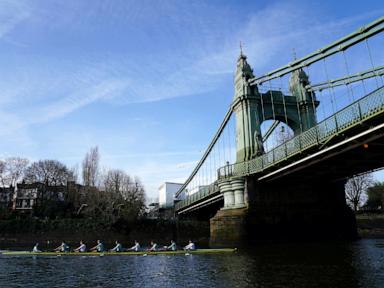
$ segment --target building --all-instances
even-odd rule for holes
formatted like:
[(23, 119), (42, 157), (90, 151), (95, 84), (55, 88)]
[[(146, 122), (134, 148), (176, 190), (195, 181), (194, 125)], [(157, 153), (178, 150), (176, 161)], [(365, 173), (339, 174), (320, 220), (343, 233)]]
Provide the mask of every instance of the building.
[(169, 182), (164, 182), (159, 188), (159, 207), (160, 209), (173, 208), (174, 204), (175, 194), (183, 185), (184, 184)]
[(57, 201), (65, 201), (65, 195), (68, 189), (68, 186), (60, 185), (54, 186), (50, 186), (43, 183), (37, 182), (28, 184), (24, 183), (17, 184), (13, 198), (13, 202), (12, 209), (17, 211), (24, 212), (32, 211), (33, 206), (40, 201), (46, 200)]
[(5, 208), (9, 208), (12, 206), (12, 202), (14, 191), (14, 187), (10, 186), (11, 187), (0, 187), (0, 208), (4, 209)]
[(13, 204), (12, 209), (14, 210), (26, 212), (27, 211), (31, 211), (37, 200), (39, 190), (40, 191), (41, 191), (44, 184), (40, 183), (36, 183), (28, 184), (23, 183), (19, 184), (16, 184), (16, 187), (13, 199)]

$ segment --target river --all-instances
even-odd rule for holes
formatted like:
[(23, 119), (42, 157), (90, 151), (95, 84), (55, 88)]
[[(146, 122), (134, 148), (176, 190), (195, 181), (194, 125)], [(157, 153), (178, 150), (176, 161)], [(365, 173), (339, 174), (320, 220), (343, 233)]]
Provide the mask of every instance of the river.
[(0, 288), (25, 287), (31, 288), (40, 287), (157, 287), (294, 287), (384, 287), (384, 239), (365, 239), (350, 243), (315, 243), (262, 245), (252, 250), (241, 251), (233, 254), (211, 255), (168, 255), (88, 257), (84, 256), (64, 257), (32, 256), (0, 256)]

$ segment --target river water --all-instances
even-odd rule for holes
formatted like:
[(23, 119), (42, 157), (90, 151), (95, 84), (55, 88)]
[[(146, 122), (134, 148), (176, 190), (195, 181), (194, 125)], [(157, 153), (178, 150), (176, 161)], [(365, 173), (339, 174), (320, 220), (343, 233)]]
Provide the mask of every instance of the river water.
[(168, 255), (89, 257), (84, 256), (62, 257), (32, 256), (0, 256), (0, 287), (147, 287), (302, 287), (384, 287), (384, 239), (374, 240), (366, 239), (350, 243), (326, 243), (263, 245), (252, 250), (242, 251), (233, 254), (211, 255)]

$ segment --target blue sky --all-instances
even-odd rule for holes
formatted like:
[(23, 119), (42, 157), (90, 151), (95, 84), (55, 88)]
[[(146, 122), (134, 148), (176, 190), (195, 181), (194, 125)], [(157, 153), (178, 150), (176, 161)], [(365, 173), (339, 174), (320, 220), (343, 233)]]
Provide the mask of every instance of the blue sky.
[(99, 145), (102, 167), (122, 169), (141, 178), (149, 196), (157, 196), (157, 188), (164, 181), (183, 181), (191, 171), (223, 118), (233, 96), (233, 75), (241, 41), (250, 63), (258, 75), (285, 64), (292, 59), (292, 47), (298, 56), (302, 56), (383, 15), (384, 9), (381, 1), (133, 1), (126, 0), (104, 1), (99, 0), (45, 1), (0, 0), (0, 138), (0, 157), (20, 156), (32, 159), (56, 159), (70, 166), (80, 163), (89, 147)]

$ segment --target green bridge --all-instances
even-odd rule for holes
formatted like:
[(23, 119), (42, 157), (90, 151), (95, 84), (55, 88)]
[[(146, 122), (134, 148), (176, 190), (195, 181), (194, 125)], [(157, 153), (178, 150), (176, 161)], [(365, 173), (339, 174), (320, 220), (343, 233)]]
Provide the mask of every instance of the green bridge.
[[(380, 46), (375, 44), (384, 29), (384, 16), (346, 36), (306, 56), (256, 78), (242, 50), (237, 62), (234, 98), (219, 128), (201, 159), (176, 196), (175, 213), (180, 217), (204, 218), (211, 221), (211, 243), (214, 247), (284, 236), (297, 237), (304, 228), (308, 235), (316, 236), (352, 238), (356, 236), (354, 218), (345, 202), (344, 185), (347, 178), (357, 174), (384, 167), (382, 147), (384, 143), (384, 87), (383, 82), (384, 66), (376, 64), (373, 55)], [(330, 58), (332, 63), (343, 63), (346, 74), (331, 79), (329, 71), (338, 71), (341, 67), (329, 68), (326, 61)], [(356, 57), (353, 53), (367, 60), (365, 65), (355, 65)], [(357, 53), (353, 50), (347, 59), (351, 46), (365, 49)], [(281, 135), (286, 131), (291, 132), (275, 142), (272, 138)]]

